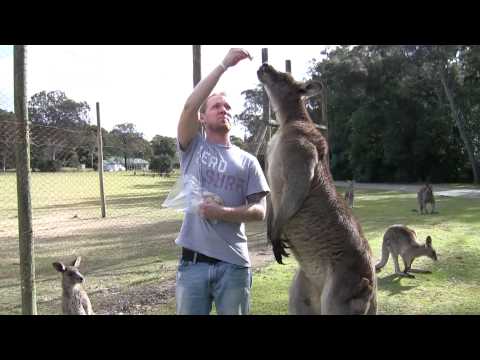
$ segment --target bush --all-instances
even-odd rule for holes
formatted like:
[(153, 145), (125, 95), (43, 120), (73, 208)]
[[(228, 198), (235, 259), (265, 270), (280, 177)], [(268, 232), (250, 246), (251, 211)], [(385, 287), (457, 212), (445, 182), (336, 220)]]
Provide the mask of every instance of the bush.
[(150, 168), (152, 171), (164, 173), (169, 173), (172, 171), (173, 167), (173, 160), (170, 156), (163, 154), (164, 155), (154, 156), (153, 157), (150, 164)]
[(38, 169), (42, 172), (58, 172), (61, 168), (63, 163), (59, 160), (45, 160), (38, 163)]
[(78, 167), (80, 164), (78, 155), (74, 152), (73, 152), (69, 154), (68, 159), (66, 162), (65, 166), (67, 167), (78, 168)]

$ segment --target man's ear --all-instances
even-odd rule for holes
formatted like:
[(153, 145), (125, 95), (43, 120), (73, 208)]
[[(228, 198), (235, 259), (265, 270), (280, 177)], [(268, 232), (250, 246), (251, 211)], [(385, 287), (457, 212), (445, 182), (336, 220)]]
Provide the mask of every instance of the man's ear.
[(309, 80), (302, 84), (300, 90), (301, 95), (307, 98), (313, 97), (316, 96), (320, 96), (322, 93), (323, 87), (320, 81), (314, 80)]

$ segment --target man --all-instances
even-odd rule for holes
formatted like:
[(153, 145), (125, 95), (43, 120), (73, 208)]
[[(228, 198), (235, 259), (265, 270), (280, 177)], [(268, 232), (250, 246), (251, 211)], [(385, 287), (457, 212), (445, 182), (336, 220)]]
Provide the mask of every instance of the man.
[[(175, 242), (182, 247), (182, 256), (178, 267), (176, 283), (176, 296), (177, 314), (210, 314), (214, 302), (218, 314), (248, 314), (249, 310), (252, 280), (245, 228), (245, 222), (254, 221), (264, 221), (266, 204), (265, 197), (270, 190), (257, 158), (230, 143), (231, 119), (230, 106), (223, 94), (210, 94), (224, 71), (250, 56), (244, 49), (231, 49), (220, 64), (206, 77), (199, 82), (185, 103), (178, 125), (177, 136), (182, 175), (188, 175), (196, 179), (205, 195), (206, 191), (211, 195), (200, 203), (196, 212), (186, 212), (180, 232)], [(199, 131), (201, 125), (205, 129), (205, 138)]]

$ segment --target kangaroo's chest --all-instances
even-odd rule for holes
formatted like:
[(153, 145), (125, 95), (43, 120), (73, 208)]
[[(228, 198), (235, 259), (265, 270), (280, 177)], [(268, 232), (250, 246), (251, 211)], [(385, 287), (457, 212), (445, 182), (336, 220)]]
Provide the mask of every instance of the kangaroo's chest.
[(281, 151), (280, 130), (272, 138), (268, 143), (267, 152), (267, 177), (271, 191), (271, 195), (272, 203), (275, 207), (277, 205), (282, 192), (284, 180), (283, 174), (284, 168)]
[(81, 303), (81, 295), (80, 291), (76, 290), (75, 290), (68, 296), (64, 296), (63, 299), (62, 303), (63, 311), (64, 314), (73, 315), (85, 315), (86, 313), (84, 308)]

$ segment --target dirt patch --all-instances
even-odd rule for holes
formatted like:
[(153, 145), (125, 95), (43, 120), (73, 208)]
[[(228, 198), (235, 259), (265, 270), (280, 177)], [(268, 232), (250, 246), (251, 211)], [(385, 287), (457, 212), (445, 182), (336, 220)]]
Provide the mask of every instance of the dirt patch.
[[(172, 272), (172, 278), (155, 284), (150, 283), (145, 285), (126, 288), (114, 288), (102, 291), (91, 295), (94, 311), (99, 315), (142, 315), (156, 313), (158, 308), (172, 303), (175, 296), (175, 272)], [(271, 247), (261, 240), (264, 236), (264, 233), (252, 234), (252, 242), (250, 252), (253, 273), (257, 272), (274, 261), (273, 251)]]
[(137, 286), (126, 289), (110, 289), (101, 293), (96, 295), (94, 311), (99, 315), (142, 315), (147, 313), (162, 305), (166, 305), (175, 295), (175, 279), (170, 279), (157, 284), (151, 284), (144, 286)]

